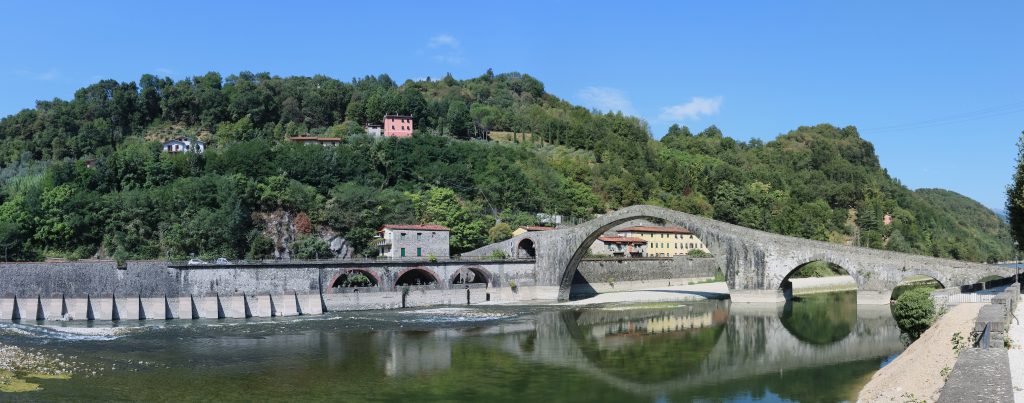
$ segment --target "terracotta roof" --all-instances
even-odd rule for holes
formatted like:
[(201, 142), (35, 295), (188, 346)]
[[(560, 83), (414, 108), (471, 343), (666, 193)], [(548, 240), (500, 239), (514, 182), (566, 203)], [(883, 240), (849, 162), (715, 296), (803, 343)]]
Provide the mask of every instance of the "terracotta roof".
[(544, 231), (552, 230), (556, 229), (552, 227), (540, 226), (521, 226), (517, 228), (524, 229), (527, 231)]
[(609, 236), (608, 236), (600, 236), (598, 239), (603, 242), (610, 243), (647, 243), (647, 241), (643, 239), (634, 237)]
[(439, 231), (449, 231), (449, 228), (441, 225), (429, 224), (419, 225), (421, 224), (385, 224), (382, 229), (416, 230)]
[(343, 140), (339, 138), (323, 137), (315, 137), (299, 136), (297, 137), (289, 137), (288, 140), (293, 141), (313, 141), (334, 142), (339, 142)]
[(414, 117), (407, 115), (395, 115), (389, 114), (384, 116), (385, 119), (390, 118), (400, 118), (411, 119)]
[(688, 229), (680, 227), (673, 227), (651, 226), (635, 226), (633, 227), (624, 228), (619, 230), (621, 232), (635, 232), (658, 233), (665, 233), (688, 234), (692, 234)]

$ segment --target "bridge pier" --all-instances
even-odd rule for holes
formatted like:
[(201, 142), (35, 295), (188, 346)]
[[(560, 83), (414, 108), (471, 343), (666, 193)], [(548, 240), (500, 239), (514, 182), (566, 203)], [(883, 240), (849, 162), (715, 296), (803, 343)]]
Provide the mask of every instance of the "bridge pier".
[(865, 290), (857, 290), (857, 305), (888, 305), (892, 294), (892, 290), (875, 291)]
[(755, 303), (759, 304), (774, 303), (785, 303), (786, 297), (782, 290), (730, 290), (730, 298), (733, 303)]

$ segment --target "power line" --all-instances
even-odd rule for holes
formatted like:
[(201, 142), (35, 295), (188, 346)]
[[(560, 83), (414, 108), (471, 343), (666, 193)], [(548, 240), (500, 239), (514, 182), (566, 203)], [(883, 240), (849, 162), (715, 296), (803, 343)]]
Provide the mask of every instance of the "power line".
[(874, 133), (904, 130), (927, 128), (959, 123), (1018, 113), (1024, 111), (1024, 101), (1019, 101), (1013, 103), (992, 107), (956, 114), (921, 121), (864, 129), (861, 131)]

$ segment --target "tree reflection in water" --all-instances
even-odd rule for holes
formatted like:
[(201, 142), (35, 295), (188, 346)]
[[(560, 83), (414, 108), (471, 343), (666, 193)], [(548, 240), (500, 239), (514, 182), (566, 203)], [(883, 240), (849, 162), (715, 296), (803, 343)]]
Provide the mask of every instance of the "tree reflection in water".
[(847, 337), (852, 331), (857, 320), (857, 299), (856, 291), (814, 294), (796, 297), (786, 302), (781, 317), (782, 324), (793, 336), (804, 342), (817, 345), (824, 345), (837, 342)]

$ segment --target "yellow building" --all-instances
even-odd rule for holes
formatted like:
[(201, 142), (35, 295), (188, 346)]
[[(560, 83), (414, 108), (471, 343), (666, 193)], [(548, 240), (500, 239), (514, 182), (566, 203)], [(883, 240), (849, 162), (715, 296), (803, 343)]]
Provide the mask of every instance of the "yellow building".
[(665, 257), (684, 256), (690, 251), (696, 249), (709, 253), (708, 249), (698, 237), (685, 228), (680, 227), (636, 226), (618, 230), (619, 236), (640, 238), (648, 242), (644, 257)]

